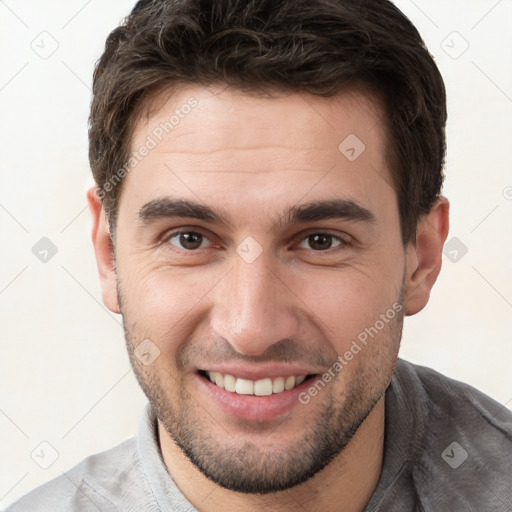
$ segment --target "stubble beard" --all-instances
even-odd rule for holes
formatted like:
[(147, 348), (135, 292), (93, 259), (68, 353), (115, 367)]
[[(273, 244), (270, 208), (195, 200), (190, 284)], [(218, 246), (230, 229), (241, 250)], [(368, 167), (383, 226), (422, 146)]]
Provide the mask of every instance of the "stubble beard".
[[(232, 438), (228, 433), (212, 438), (211, 425), (216, 421), (204, 411), (198, 410), (197, 403), (176, 376), (161, 368), (159, 372), (149, 372), (134, 356), (135, 340), (142, 339), (135, 334), (136, 329), (125, 316), (121, 306), (125, 336), (131, 363), (138, 381), (159, 420), (175, 443), (202, 474), (223, 488), (240, 493), (265, 494), (287, 490), (310, 479), (328, 465), (349, 443), (359, 428), (385, 393), (394, 372), (401, 338), (404, 314), (402, 308), (376, 341), (381, 345), (378, 357), (367, 357), (368, 364), (363, 366), (339, 397), (324, 389), (311, 403), (322, 400), (322, 409), (313, 420), (309, 420), (300, 438), (280, 449), (264, 448), (253, 441), (242, 442), (237, 445), (232, 444)], [(279, 431), (279, 424), (268, 430), (265, 442)], [(398, 303), (402, 305), (404, 298), (403, 284)], [(258, 440), (262, 434), (255, 428)], [(327, 386), (336, 386), (336, 379)], [(383, 349), (387, 356), (381, 357)], [(119, 288), (120, 304), (122, 294)], [(372, 350), (370, 345), (364, 351)]]

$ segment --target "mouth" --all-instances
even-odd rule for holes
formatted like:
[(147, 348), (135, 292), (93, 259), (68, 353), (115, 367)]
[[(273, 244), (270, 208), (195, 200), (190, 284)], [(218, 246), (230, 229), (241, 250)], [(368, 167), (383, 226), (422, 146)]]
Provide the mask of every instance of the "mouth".
[(213, 371), (200, 370), (199, 375), (212, 383), (219, 388), (231, 393), (240, 395), (261, 397), (280, 394), (290, 391), (301, 385), (306, 381), (318, 376), (317, 374), (267, 377), (256, 380), (252, 380), (236, 377), (232, 375)]
[(271, 425), (274, 420), (282, 420), (287, 417), (293, 418), (292, 412), (296, 410), (299, 418), (305, 413), (298, 407), (304, 407), (298, 397), (319, 377), (319, 373), (309, 374), (299, 367), (293, 368), (288, 365), (273, 365), (254, 367), (240, 365), (236, 369), (231, 367), (204, 369), (197, 369), (196, 375), (199, 388), (202, 392), (198, 395), (198, 399), (204, 396), (204, 407), (211, 410), (211, 414), (220, 419), (226, 417), (227, 421), (238, 420), (244, 420), (252, 425)]

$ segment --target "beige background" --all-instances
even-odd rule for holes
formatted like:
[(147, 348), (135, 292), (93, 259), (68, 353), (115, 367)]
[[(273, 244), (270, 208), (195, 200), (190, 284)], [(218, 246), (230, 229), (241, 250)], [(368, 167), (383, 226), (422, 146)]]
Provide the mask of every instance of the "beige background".
[[(109, 448), (135, 434), (145, 399), (130, 370), (119, 319), (102, 306), (90, 234), (91, 224), (84, 193), (90, 182), (87, 155), (87, 121), (92, 71), (108, 33), (132, 7), (132, 0), (85, 0), (51, 1), (4, 0), (0, 2), (0, 173), (0, 225), (2, 256), (0, 271), (0, 454), (0, 508), (91, 454)], [(510, 327), (512, 315), (512, 61), (510, 57), (512, 46), (512, 3), (508, 0), (401, 0), (396, 2), (417, 26), (438, 63), (446, 81), (449, 105), (447, 177), (445, 192), (452, 204), (450, 240), (454, 236), (468, 248), (455, 264), (445, 256), (443, 270), (428, 307), (418, 316), (406, 320), (401, 356), (473, 385), (502, 403), (512, 405), (512, 339)], [(59, 250), (46, 264), (38, 260), (31, 249), (42, 237), (48, 237)]]

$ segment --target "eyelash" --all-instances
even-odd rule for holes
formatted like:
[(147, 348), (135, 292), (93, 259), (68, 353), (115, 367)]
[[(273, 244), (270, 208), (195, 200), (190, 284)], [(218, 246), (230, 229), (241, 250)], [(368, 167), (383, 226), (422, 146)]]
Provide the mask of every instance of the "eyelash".
[[(335, 247), (331, 247), (325, 250), (320, 250), (316, 251), (311, 249), (314, 253), (325, 254), (334, 249), (351, 245), (350, 242), (337, 235), (324, 231), (312, 231), (298, 239), (301, 242), (314, 235), (326, 235), (339, 242), (339, 245)], [(179, 235), (186, 234), (197, 234), (208, 240), (210, 240), (208, 236), (199, 230), (191, 229), (184, 230), (180, 229), (167, 233), (160, 242), (173, 246), (169, 243), (171, 239)], [(177, 248), (174, 245), (172, 250), (179, 252), (192, 253), (199, 252), (203, 249), (191, 249)]]

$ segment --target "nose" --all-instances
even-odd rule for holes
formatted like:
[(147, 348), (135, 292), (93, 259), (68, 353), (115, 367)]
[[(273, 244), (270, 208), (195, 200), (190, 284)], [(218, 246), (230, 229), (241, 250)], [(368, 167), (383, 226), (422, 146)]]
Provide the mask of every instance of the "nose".
[(263, 254), (250, 264), (235, 255), (233, 268), (216, 288), (211, 316), (211, 326), (215, 334), (224, 337), (238, 353), (249, 356), (255, 356), (263, 354), (267, 348), (274, 344), (287, 339), (296, 339), (298, 325), (296, 303), (297, 299), (274, 268), (270, 267), (267, 259)]

